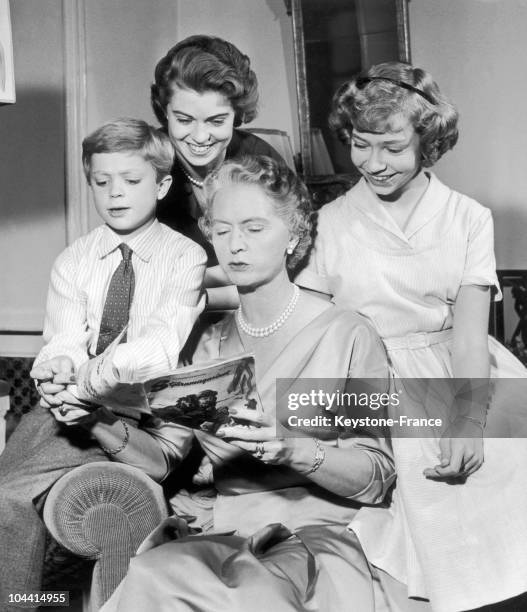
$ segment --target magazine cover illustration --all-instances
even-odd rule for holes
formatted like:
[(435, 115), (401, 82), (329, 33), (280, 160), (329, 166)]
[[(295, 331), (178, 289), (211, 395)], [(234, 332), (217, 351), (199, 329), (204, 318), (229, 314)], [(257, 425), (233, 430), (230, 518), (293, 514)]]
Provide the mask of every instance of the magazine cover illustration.
[(190, 366), (179, 369), (172, 374), (154, 379), (145, 384), (145, 388), (151, 413), (164, 420), (211, 433), (215, 433), (221, 425), (234, 422), (229, 413), (229, 407), (240, 403), (247, 408), (262, 411), (262, 405), (256, 388), (254, 355), (244, 354), (235, 358), (224, 360), (216, 360), (205, 366)]

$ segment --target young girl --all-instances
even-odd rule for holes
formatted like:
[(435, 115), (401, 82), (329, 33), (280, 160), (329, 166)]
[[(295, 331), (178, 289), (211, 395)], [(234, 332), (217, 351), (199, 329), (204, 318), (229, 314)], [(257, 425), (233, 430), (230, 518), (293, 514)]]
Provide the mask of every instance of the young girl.
[[(307, 268), (297, 277), (297, 284), (333, 295), (334, 302), (368, 316), (383, 339), (399, 383), (404, 387), (404, 378), (481, 380), (499, 377), (525, 379), (527, 371), (506, 349), (487, 335), (490, 298), (500, 299), (493, 249), (493, 229), (490, 211), (471, 199), (446, 187), (427, 169), (457, 142), (457, 113), (427, 72), (402, 63), (383, 63), (345, 84), (335, 93), (331, 124), (351, 147), (351, 159), (363, 177), (348, 193), (322, 209), (319, 214), (316, 244)], [(512, 597), (527, 591), (527, 490), (523, 473), (527, 458), (527, 441), (521, 438), (502, 440), (505, 420), (526, 401), (520, 393), (516, 402), (507, 386), (496, 391), (489, 407), (475, 404), (454, 418), (448, 431), (417, 439), (393, 437), (398, 483), (391, 509), (362, 509), (350, 527), (356, 531), (371, 563), (407, 586), (407, 597), (427, 598), (436, 612), (467, 610)], [(403, 601), (400, 610), (411, 610), (415, 602)]]

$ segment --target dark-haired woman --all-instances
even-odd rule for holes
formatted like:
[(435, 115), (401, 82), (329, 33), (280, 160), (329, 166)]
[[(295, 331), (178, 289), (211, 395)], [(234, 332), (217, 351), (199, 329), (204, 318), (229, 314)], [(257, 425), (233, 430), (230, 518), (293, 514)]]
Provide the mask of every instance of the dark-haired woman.
[(168, 134), (176, 150), (176, 161), (172, 170), (173, 184), (167, 196), (160, 202), (157, 215), (159, 220), (199, 243), (207, 251), (210, 267), (217, 263), (214, 251), (197, 224), (204, 202), (203, 183), (207, 174), (218, 167), (224, 160), (244, 155), (266, 155), (282, 161), (277, 152), (263, 140), (252, 134), (237, 128), (252, 121), (257, 116), (258, 85), (256, 76), (250, 65), (250, 59), (231, 43), (220, 38), (206, 35), (193, 35), (173, 46), (155, 67), (155, 81), (151, 87), (151, 103), (157, 118)]

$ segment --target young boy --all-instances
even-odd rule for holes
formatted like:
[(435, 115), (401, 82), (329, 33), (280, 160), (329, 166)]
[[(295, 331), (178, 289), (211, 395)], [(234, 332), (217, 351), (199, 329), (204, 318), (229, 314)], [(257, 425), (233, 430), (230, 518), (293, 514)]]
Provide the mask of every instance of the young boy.
[(156, 203), (169, 191), (174, 151), (168, 137), (142, 121), (131, 119), (120, 119), (104, 125), (84, 140), (82, 159), (97, 211), (105, 223), (73, 243), (56, 260), (51, 275), (44, 328), (45, 345), (36, 358), (31, 375), (36, 381), (42, 404), (24, 416), (0, 458), (0, 567), (0, 608), (6, 611), (9, 593), (31, 592), (40, 588), (45, 540), (45, 529), (38, 513), (47, 492), (57, 479), (77, 465), (110, 457), (118, 460), (132, 450), (140, 448), (145, 458), (143, 468), (155, 478), (161, 479), (159, 456), (160, 448), (145, 431), (129, 426), (131, 422), (102, 408), (87, 410), (75, 406), (77, 399), (65, 384), (75, 381), (77, 374), (90, 369), (90, 358), (100, 353), (126, 327), (125, 340), (113, 352), (111, 384), (143, 381), (177, 367), (179, 353), (204, 305), (202, 283), (206, 261), (205, 251), (195, 243), (155, 220)]

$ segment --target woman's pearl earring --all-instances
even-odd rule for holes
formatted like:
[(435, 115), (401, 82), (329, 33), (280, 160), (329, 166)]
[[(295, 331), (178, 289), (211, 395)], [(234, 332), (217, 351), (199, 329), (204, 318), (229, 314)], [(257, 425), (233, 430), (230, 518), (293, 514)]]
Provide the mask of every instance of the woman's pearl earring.
[(294, 248), (291, 246), (289, 246), (286, 251), (288, 255), (289, 255), (293, 254)]

